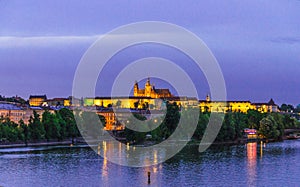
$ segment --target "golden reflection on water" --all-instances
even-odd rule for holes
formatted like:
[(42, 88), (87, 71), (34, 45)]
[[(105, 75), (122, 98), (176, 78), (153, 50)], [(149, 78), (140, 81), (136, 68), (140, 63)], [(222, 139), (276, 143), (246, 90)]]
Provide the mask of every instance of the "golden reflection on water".
[(260, 144), (260, 157), (262, 160), (263, 154), (263, 141), (261, 141)]
[(155, 165), (156, 164), (157, 164), (158, 161), (157, 156), (157, 150), (154, 150), (153, 153), (153, 157), (154, 161), (153, 159)]
[[(98, 155), (100, 155), (103, 157), (102, 168), (102, 180), (104, 181), (108, 181), (110, 177), (109, 176), (111, 172), (109, 172), (108, 164), (109, 156), (113, 156), (113, 152), (117, 154), (117, 157), (119, 157), (119, 159), (126, 159), (129, 155), (128, 151), (135, 151), (136, 147), (135, 146), (131, 146), (128, 144), (123, 145), (122, 143), (116, 144), (112, 142), (108, 141), (102, 141), (102, 142), (98, 144), (97, 151), (98, 149)], [(146, 156), (142, 159), (143, 164), (148, 166), (144, 168), (142, 176), (146, 179), (149, 177), (147, 175), (149, 171), (151, 174), (151, 185), (155, 184), (157, 180), (158, 175), (157, 177), (159, 171), (162, 170), (162, 164), (156, 164), (160, 162), (159, 161), (160, 156), (158, 155), (160, 154), (159, 150), (154, 149), (154, 150), (143, 154)], [(154, 165), (150, 164), (153, 163)]]
[[(105, 181), (108, 180), (108, 173), (107, 158), (106, 160), (107, 154), (107, 145), (106, 141), (104, 141), (102, 142), (103, 152), (103, 158), (102, 173), (102, 177)], [(100, 144), (99, 142), (98, 149), (98, 155), (100, 155), (100, 149), (101, 151)]]
[(250, 142), (252, 143), (247, 143), (247, 161), (248, 179), (248, 185), (252, 186), (255, 185), (255, 182), (257, 178), (257, 172), (256, 168), (257, 164), (257, 142)]

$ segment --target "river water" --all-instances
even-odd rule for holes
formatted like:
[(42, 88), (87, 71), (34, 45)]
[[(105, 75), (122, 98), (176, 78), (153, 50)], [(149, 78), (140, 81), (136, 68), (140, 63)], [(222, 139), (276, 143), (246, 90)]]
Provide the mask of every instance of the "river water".
[[(132, 186), (231, 186), (300, 186), (300, 140), (291, 140), (282, 142), (263, 144), (265, 143), (249, 143), (245, 145), (223, 146), (213, 146), (203, 153), (198, 153), (198, 145), (187, 145), (179, 154), (163, 163), (154, 166), (143, 168), (120, 166), (109, 161), (96, 154), (93, 150), (86, 146), (60, 146), (16, 148), (0, 149), (0, 186)], [(148, 170), (151, 172), (151, 185), (148, 184), (147, 175)]]

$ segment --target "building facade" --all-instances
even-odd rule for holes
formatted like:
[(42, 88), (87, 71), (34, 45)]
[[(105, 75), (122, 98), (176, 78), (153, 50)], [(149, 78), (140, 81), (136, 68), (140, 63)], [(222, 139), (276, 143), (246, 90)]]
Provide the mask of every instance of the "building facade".
[(164, 98), (173, 97), (169, 90), (170, 89), (156, 89), (155, 86), (150, 84), (150, 78), (148, 78), (144, 89), (140, 89), (138, 84), (139, 83), (135, 82), (134, 87), (134, 96), (137, 97), (142, 97), (159, 98)]
[(247, 113), (249, 109), (250, 110), (256, 110), (262, 113), (273, 112), (278, 112), (279, 108), (272, 99), (267, 103), (252, 103), (249, 101), (211, 101), (210, 96), (208, 95), (205, 100), (199, 100), (199, 106), (201, 111), (204, 112), (219, 112), (223, 113), (232, 112), (238, 112)]
[(30, 95), (29, 100), (29, 105), (32, 106), (42, 106), (45, 102), (46, 104), (47, 99), (46, 95)]
[(160, 109), (161, 106), (163, 101), (160, 99), (156, 99), (148, 97), (112, 97), (114, 98), (108, 97), (98, 97), (94, 98), (84, 98), (84, 106), (93, 106), (106, 108), (107, 107), (121, 108), (134, 109), (143, 109), (147, 108), (152, 109)]
[(253, 103), (253, 105), (257, 111), (264, 113), (271, 112), (279, 112), (279, 106), (276, 104), (275, 103), (273, 99), (269, 99), (271, 100), (267, 103)]

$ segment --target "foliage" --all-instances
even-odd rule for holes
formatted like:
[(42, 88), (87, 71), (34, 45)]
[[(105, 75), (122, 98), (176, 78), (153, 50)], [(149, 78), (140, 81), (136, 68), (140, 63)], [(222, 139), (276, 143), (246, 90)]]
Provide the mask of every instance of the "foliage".
[(1, 96), (0, 94), (0, 101), (13, 102), (14, 103), (27, 104), (28, 102), (22, 98), (17, 96), (9, 97)]
[(264, 118), (260, 121), (259, 132), (262, 136), (268, 139), (278, 139), (280, 135), (280, 132), (278, 123), (277, 123), (272, 115), (268, 115), (268, 116)]
[(261, 113), (256, 110), (248, 110), (247, 116), (248, 120), (248, 128), (254, 129), (258, 129), (259, 128), (260, 120), (262, 120), (265, 116), (265, 114), (263, 113)]
[(299, 105), (297, 105), (296, 109), (295, 107), (295, 112), (298, 113), (300, 113), (300, 103)]
[(281, 105), (280, 110), (284, 112), (293, 112), (295, 110), (294, 106), (290, 104), (285, 104), (285, 103)]
[[(145, 140), (146, 133), (144, 132), (138, 132), (131, 129), (127, 127), (126, 126), (124, 130), (124, 134), (125, 136), (127, 141), (137, 143), (139, 143)], [(134, 113), (132, 117), (127, 120), (131, 123), (131, 124), (130, 124), (132, 127), (142, 125), (142, 123), (140, 122), (147, 120), (145, 119), (147, 118), (142, 115)]]
[(57, 118), (57, 115), (53, 114), (46, 110), (43, 114), (42, 117), (42, 125), (44, 126), (45, 130), (45, 137), (47, 140), (48, 141), (51, 139), (58, 139), (58, 141), (61, 137), (61, 133), (60, 131), (62, 127), (60, 125), (62, 124), (59, 124), (59, 118)]
[(84, 135), (90, 138), (94, 139), (98, 139), (102, 133), (103, 127), (104, 127), (106, 122), (104, 117), (101, 115), (97, 115), (95, 112), (83, 111), (81, 115), (82, 120), (80, 121), (84, 124), (80, 124), (83, 126), (83, 131)]
[[(124, 134), (126, 138), (126, 140), (130, 142), (139, 143), (145, 141), (146, 137), (146, 134), (151, 134), (153, 140), (160, 141), (165, 139), (169, 137), (174, 131), (177, 127), (180, 117), (180, 110), (176, 103), (167, 103), (167, 112), (164, 119), (156, 119), (155, 118), (156, 122), (153, 120), (148, 120), (147, 122), (139, 123), (135, 120), (129, 119), (128, 121), (131, 123), (138, 123), (136, 124), (130, 124), (131, 126), (144, 125), (146, 124), (144, 131), (149, 131), (147, 132), (137, 132), (132, 130), (127, 127), (125, 127)], [(138, 114), (133, 114), (134, 117), (140, 121), (144, 121), (147, 120), (145, 116)], [(156, 125), (155, 123), (159, 123), (159, 125), (156, 129), (150, 128), (155, 125)]]
[(40, 115), (35, 111), (33, 111), (33, 116), (30, 117), (29, 123), (28, 128), (29, 126), (29, 131), (31, 139), (37, 141), (35, 140), (40, 140), (45, 138), (45, 129), (41, 122), (40, 117)]
[(203, 136), (206, 128), (209, 121), (209, 117), (210, 117), (209, 113), (205, 112), (206, 113), (200, 113), (198, 123), (194, 134), (194, 138), (198, 139), (198, 140), (202, 139)]
[[(30, 118), (28, 125), (21, 121), (17, 124), (4, 117), (0, 117), (0, 142), (10, 142), (23, 141), (26, 143), (29, 141), (52, 140), (62, 140), (68, 138), (75, 138), (80, 136), (80, 132), (92, 138), (98, 138), (101, 133), (106, 122), (104, 117), (91, 112), (72, 111), (66, 108), (53, 112), (46, 111), (40, 116), (35, 110)], [(127, 141), (138, 143), (145, 141), (147, 133), (151, 135), (153, 140), (158, 141), (162, 141), (167, 138), (178, 128), (179, 138), (185, 138), (192, 135), (187, 133), (194, 130), (193, 138), (198, 140), (202, 139), (211, 115), (209, 112), (201, 112), (195, 116), (197, 109), (181, 108), (175, 103), (170, 103), (166, 103), (167, 112), (164, 118), (159, 118), (148, 120), (143, 115), (134, 113), (132, 117), (144, 122), (145, 132), (136, 132), (126, 127), (123, 134)], [(229, 141), (234, 141), (243, 138), (243, 130), (246, 128), (254, 128), (258, 130), (259, 134), (266, 138), (273, 139), (281, 139), (284, 133), (284, 129), (291, 128), (300, 128), (300, 122), (295, 119), (289, 114), (272, 113), (264, 114), (254, 110), (249, 110), (248, 113), (232, 112), (226, 113), (220, 130), (216, 139), (218, 142)], [(129, 121), (137, 123), (131, 125), (142, 125), (136, 120), (129, 119)], [(197, 121), (197, 127), (191, 126), (193, 121)], [(182, 115), (181, 121), (183, 125), (177, 125)], [(214, 125), (213, 119), (210, 125)]]
[[(33, 115), (30, 117), (29, 124), (25, 124), (23, 120), (20, 120), (18, 124), (11, 121), (7, 118), (0, 117), (0, 142), (11, 142), (24, 141), (26, 145), (30, 141), (50, 140), (54, 139), (61, 140), (68, 138), (74, 138), (80, 136), (75, 119), (72, 111), (68, 109), (64, 108), (60, 110), (53, 113), (46, 111), (42, 114), (42, 119), (36, 111), (33, 111)], [(102, 120), (104, 119), (102, 116)]]
[(74, 115), (74, 114), (71, 110), (64, 108), (62, 108), (62, 109), (58, 111), (58, 113), (63, 121), (65, 122), (66, 128), (62, 128), (63, 131), (66, 131), (62, 133), (63, 137), (70, 137), (74, 138), (80, 135), (79, 131), (77, 127), (76, 122)]

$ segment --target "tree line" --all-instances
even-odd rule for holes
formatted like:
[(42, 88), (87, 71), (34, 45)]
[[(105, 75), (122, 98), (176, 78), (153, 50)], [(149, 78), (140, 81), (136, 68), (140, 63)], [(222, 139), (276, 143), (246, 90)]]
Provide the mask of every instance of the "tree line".
[(287, 104), (283, 103), (280, 107), (280, 111), (284, 112), (295, 113), (300, 113), (300, 104), (295, 107), (291, 104)]
[[(90, 112), (82, 112), (77, 114), (67, 108), (63, 108), (53, 113), (46, 111), (41, 115), (34, 111), (27, 125), (22, 120), (17, 124), (4, 117), (0, 117), (0, 142), (16, 142), (21, 141), (25, 143), (44, 140), (45, 141), (56, 140), (60, 141), (67, 138), (72, 138), (80, 137), (82, 133), (92, 138), (100, 136), (106, 122), (103, 116), (98, 115), (102, 124), (95, 124), (94, 118), (96, 113)], [(133, 124), (130, 126), (139, 126), (139, 130), (144, 128), (143, 132), (137, 132), (126, 127), (123, 133), (119, 133), (119, 136), (125, 137), (127, 142), (139, 143), (147, 140), (147, 135), (151, 135), (151, 140), (158, 141), (163, 141), (172, 135), (176, 128), (181, 128), (178, 135), (182, 138), (189, 136), (196, 140), (201, 140), (209, 122), (211, 113), (207, 112), (200, 112), (199, 115), (194, 115), (195, 109), (183, 109), (175, 103), (166, 103), (167, 111), (165, 117), (147, 120), (145, 116), (138, 114), (134, 114), (132, 118), (136, 118), (139, 120), (128, 119)], [(231, 141), (235, 141), (243, 138), (243, 130), (246, 128), (252, 128), (257, 129), (259, 133), (263, 138), (280, 140), (284, 134), (284, 129), (289, 128), (300, 128), (299, 122), (288, 114), (274, 113), (261, 113), (255, 110), (250, 110), (246, 113), (234, 112), (229, 112), (225, 114), (219, 114), (224, 117), (221, 128), (216, 139), (217, 142)], [(187, 134), (192, 126), (190, 121), (194, 121), (198, 121), (196, 127), (192, 130), (193, 134)], [(184, 126), (178, 126), (179, 121), (181, 116), (185, 116)], [(211, 125), (214, 125), (215, 121), (211, 120)], [(142, 124), (138, 121), (144, 121)], [(198, 116), (198, 120), (194, 118)]]
[(33, 115), (30, 118), (28, 124), (25, 124), (23, 120), (20, 120), (18, 124), (11, 121), (9, 118), (1, 116), (0, 119), (0, 142), (19, 142), (21, 141), (26, 143), (29, 141), (35, 142), (36, 141), (47, 140), (45, 141), (54, 140), (60, 141), (67, 138), (73, 138), (81, 136), (77, 127), (74, 115), (72, 111), (66, 108), (64, 108), (59, 110), (52, 113), (47, 110), (43, 112), (41, 116), (35, 111), (33, 111)]
[[(238, 141), (244, 137), (243, 129), (247, 128), (256, 129), (261, 138), (281, 140), (284, 134), (284, 129), (291, 128), (300, 128), (300, 123), (288, 114), (274, 113), (261, 113), (255, 110), (250, 110), (246, 113), (236, 112), (229, 112), (225, 114), (220, 114), (219, 118), (224, 117), (221, 128), (216, 138), (215, 142)], [(134, 143), (141, 143), (147, 139), (147, 135), (151, 135), (151, 139), (155, 141), (162, 141), (168, 138), (175, 130), (181, 116), (186, 115), (185, 127), (179, 127), (182, 128), (190, 128), (189, 119), (193, 119), (193, 117), (189, 111), (194, 109), (181, 110), (175, 103), (171, 104), (167, 103), (167, 112), (164, 119), (154, 119), (161, 124), (156, 128), (148, 132), (137, 132), (125, 127), (124, 135), (127, 141)], [(211, 114), (210, 112), (200, 112), (198, 122), (195, 130), (192, 139), (197, 140), (201, 140), (209, 122)], [(146, 129), (150, 127), (155, 123), (154, 120), (148, 120), (147, 125), (144, 124)], [(145, 120), (147, 119), (143, 116), (135, 114), (134, 117), (140, 120)], [(216, 120), (212, 120), (210, 125), (214, 125)], [(183, 133), (188, 131), (182, 130)], [(183, 139), (186, 135), (182, 135)]]

